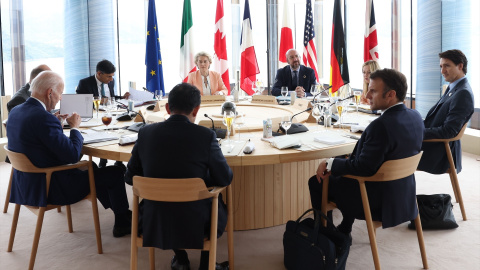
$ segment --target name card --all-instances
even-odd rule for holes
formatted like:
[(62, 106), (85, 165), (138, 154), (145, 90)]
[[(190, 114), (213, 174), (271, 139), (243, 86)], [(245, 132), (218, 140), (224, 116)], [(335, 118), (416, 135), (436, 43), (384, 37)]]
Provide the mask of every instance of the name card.
[(275, 96), (261, 95), (255, 95), (253, 96), (252, 97), (252, 103), (256, 103), (271, 104), (276, 105), (278, 104)]
[(169, 100), (159, 100), (161, 101), (157, 101), (155, 107), (154, 106), (153, 112), (156, 112), (160, 111), (165, 110), (165, 106), (168, 101)]
[(225, 102), (226, 98), (224, 95), (211, 95), (209, 96), (202, 96), (201, 99), (201, 103), (204, 104), (222, 103)]
[(303, 99), (297, 98), (295, 101), (294, 105), (291, 105), (295, 108), (300, 110), (304, 110), (308, 108), (310, 104), (310, 101), (306, 99)]

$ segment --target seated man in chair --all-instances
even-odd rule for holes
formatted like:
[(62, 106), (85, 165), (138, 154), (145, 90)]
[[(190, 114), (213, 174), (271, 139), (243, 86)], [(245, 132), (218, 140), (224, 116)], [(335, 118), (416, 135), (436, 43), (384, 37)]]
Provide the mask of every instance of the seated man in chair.
[[(183, 82), (174, 87), (169, 94), (166, 109), (170, 116), (165, 122), (148, 125), (142, 128), (138, 135), (138, 139), (132, 151), (132, 156), (127, 166), (127, 171), (125, 177), (127, 183), (132, 183), (132, 179), (135, 175), (158, 178), (202, 178), (207, 186), (226, 186), (231, 183), (233, 174), (225, 159), (217, 142), (215, 132), (207, 128), (194, 124), (199, 109), (201, 100), (200, 91), (194, 86)], [(155, 202), (143, 200), (140, 206), (140, 221), (139, 228), (143, 234), (143, 246), (171, 249), (176, 253), (171, 262), (171, 269), (190, 269), (190, 263), (185, 249), (202, 249), (204, 237), (209, 234), (211, 201), (207, 200), (196, 202), (181, 203)], [(226, 206), (220, 198), (218, 210), (218, 230), (217, 237), (221, 236), (226, 226), (227, 216)], [(209, 251), (201, 251), (200, 270), (208, 269)], [(228, 263), (217, 264), (217, 269), (228, 269)]]
[[(424, 139), (445, 139), (454, 138), (460, 131), (464, 124), (468, 122), (474, 111), (474, 101), (472, 89), (466, 77), (468, 60), (465, 55), (459, 50), (448, 50), (439, 54), (441, 72), (446, 82), (449, 82), (447, 89), (437, 104), (430, 109), (424, 121), (425, 129)], [(422, 146), (423, 154), (419, 164), (418, 169), (433, 174), (444, 174), (450, 167), (444, 144), (440, 142), (425, 142)], [(457, 173), (461, 172), (461, 157), (462, 153), (460, 140), (449, 143)]]
[[(321, 209), (322, 189), (322, 179), (329, 177), (329, 200), (335, 202), (343, 216), (343, 220), (337, 229), (346, 234), (350, 234), (355, 219), (364, 219), (364, 214), (358, 182), (353, 179), (342, 177), (344, 175), (373, 176), (385, 161), (406, 158), (419, 153), (422, 144), (424, 128), (420, 114), (413, 110), (407, 108), (403, 103), (407, 90), (407, 84), (405, 76), (392, 68), (374, 71), (370, 76), (369, 89), (366, 96), (370, 103), (371, 109), (384, 111), (382, 115), (370, 123), (357, 143), (349, 159), (335, 158), (321, 161), (316, 175), (310, 178), (309, 183), (312, 205), (315, 209)], [(415, 179), (413, 174), (403, 179), (382, 183), (366, 183), (367, 191), (373, 220), (382, 222), (384, 228), (392, 227), (404, 222), (413, 220), (417, 215)]]
[[(61, 99), (64, 88), (64, 82), (59, 75), (51, 71), (42, 71), (31, 83), (31, 96), (24, 103), (13, 108), (9, 115), (9, 120), (7, 124), (8, 134), (8, 147), (11, 151), (25, 154), (36, 167), (44, 168), (74, 163), (79, 161), (83, 144), (83, 138), (78, 128), (81, 122), (80, 116), (75, 113), (69, 116), (49, 113)], [(88, 172), (75, 169), (53, 173), (47, 199), (45, 181), (38, 181), (45, 175), (30, 173), (25, 173), (14, 170), (13, 175), (10, 202), (13, 203), (33, 206), (60, 205), (67, 205), (75, 203), (85, 198), (90, 191)], [(128, 209), (129, 206), (123, 179), (123, 171), (117, 167), (98, 168), (94, 164), (94, 174), (97, 197), (105, 208), (112, 208), (115, 215), (115, 222), (113, 232), (114, 237), (120, 237), (131, 233), (131, 213)], [(69, 138), (63, 133), (62, 122), (64, 118), (71, 127)]]

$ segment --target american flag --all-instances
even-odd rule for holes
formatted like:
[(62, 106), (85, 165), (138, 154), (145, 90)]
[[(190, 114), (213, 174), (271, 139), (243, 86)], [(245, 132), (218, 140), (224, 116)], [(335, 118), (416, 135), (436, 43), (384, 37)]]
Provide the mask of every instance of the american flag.
[(316, 47), (315, 49), (314, 39), (315, 35), (313, 22), (313, 18), (311, 2), (310, 0), (306, 0), (306, 14), (305, 21), (304, 40), (304, 44), (303, 59), (304, 65), (313, 69), (314, 70), (317, 82), (318, 82), (317, 66)]

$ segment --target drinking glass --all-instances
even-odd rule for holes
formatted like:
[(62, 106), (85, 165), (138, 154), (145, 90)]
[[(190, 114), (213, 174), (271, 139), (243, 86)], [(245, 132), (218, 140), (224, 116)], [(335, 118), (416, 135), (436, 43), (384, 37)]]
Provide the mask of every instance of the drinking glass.
[(286, 103), (286, 98), (288, 94), (289, 90), (288, 92), (288, 87), (286, 86), (282, 86), (281, 89), (281, 94), (284, 98), (284, 102), (283, 100), (282, 104), (285, 103)]
[(99, 98), (101, 97), (95, 96), (93, 100), (94, 107), (97, 113), (97, 119), (98, 117), (99, 107), (101, 99)]
[[(310, 92), (314, 98), (317, 94), (321, 93), (320, 92), (319, 85), (313, 84), (311, 86)], [(313, 103), (315, 103), (315, 100), (312, 100)]]
[(336, 104), (337, 111), (340, 119), (339, 118), (340, 122), (340, 128), (341, 128), (343, 123), (342, 121), (344, 108), (344, 103), (341, 101), (337, 101)]
[(254, 81), (252, 84), (252, 89), (254, 92), (254, 94), (257, 94), (257, 81)]
[(108, 132), (108, 126), (112, 121), (112, 116), (109, 110), (105, 110), (107, 111), (103, 114), (102, 119), (102, 123), (106, 125), (107, 129), (106, 127), (106, 132), (109, 133), (111, 132)]
[(110, 108), (109, 108), (111, 112), (115, 110), (116, 108), (116, 104), (115, 97), (111, 97), (110, 100)]
[(361, 99), (362, 91), (356, 90), (353, 93), (354, 95), (356, 107), (356, 111), (358, 114), (358, 107)]
[(263, 86), (263, 82), (262, 81), (257, 79), (255, 82), (256, 88), (256, 93), (257, 95), (261, 95), (262, 92), (264, 88)]
[(163, 97), (162, 90), (155, 90), (155, 93), (154, 93), (156, 100), (162, 100), (162, 95)]
[(227, 145), (231, 145), (230, 137), (232, 125), (234, 124), (235, 118), (235, 112), (231, 111), (224, 111), (223, 122), (223, 123), (227, 128)]
[(287, 135), (287, 132), (289, 128), (290, 128), (292, 123), (291, 118), (291, 116), (287, 115), (288, 116), (283, 116), (282, 119), (281, 125), (285, 131), (285, 135)]
[(317, 103), (318, 104), (314, 104), (311, 114), (316, 120), (317, 126), (317, 131), (319, 130), (318, 123), (319, 119), (324, 115), (324, 109), (321, 105)]
[(240, 137), (240, 128), (244, 126), (245, 124), (245, 116), (242, 112), (238, 112), (238, 110), (236, 116), (234, 123), (236, 132), (238, 132), (238, 142), (241, 142)]

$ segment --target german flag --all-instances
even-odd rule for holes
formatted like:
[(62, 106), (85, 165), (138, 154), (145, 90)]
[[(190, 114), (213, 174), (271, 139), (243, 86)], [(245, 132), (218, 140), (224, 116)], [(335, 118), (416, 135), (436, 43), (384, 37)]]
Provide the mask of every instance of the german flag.
[(331, 91), (334, 93), (343, 85), (349, 83), (349, 76), (345, 42), (345, 38), (342, 21), (341, 14), (340, 4), (340, 0), (335, 0), (334, 7), (332, 30), (331, 56), (330, 77), (330, 85), (332, 85)]

